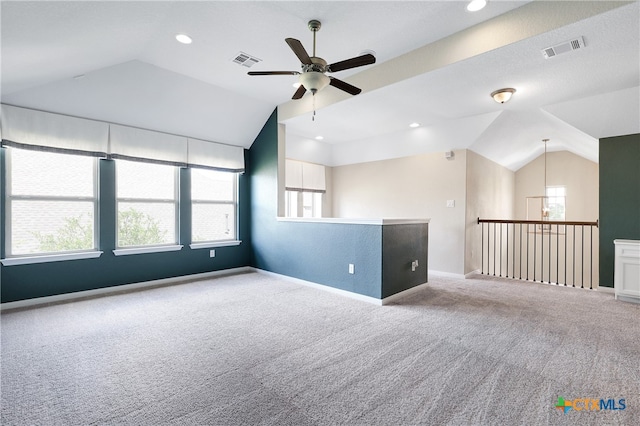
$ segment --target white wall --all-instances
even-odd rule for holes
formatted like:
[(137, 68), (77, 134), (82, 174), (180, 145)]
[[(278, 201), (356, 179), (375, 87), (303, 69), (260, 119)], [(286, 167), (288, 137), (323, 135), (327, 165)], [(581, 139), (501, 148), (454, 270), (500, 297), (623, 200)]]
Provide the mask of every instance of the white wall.
[(515, 173), (508, 169), (472, 151), (467, 151), (466, 188), (466, 221), (465, 274), (481, 269), (481, 229), (477, 222), (477, 218), (488, 219), (514, 219)]
[[(446, 159), (443, 152), (424, 154), (394, 159), (334, 167), (332, 172), (333, 216), (347, 218), (430, 218), (429, 235), (429, 269), (456, 274), (464, 274), (465, 218), (466, 150), (456, 150), (452, 159)], [(447, 200), (455, 200), (455, 207), (451, 208), (446, 207)]]

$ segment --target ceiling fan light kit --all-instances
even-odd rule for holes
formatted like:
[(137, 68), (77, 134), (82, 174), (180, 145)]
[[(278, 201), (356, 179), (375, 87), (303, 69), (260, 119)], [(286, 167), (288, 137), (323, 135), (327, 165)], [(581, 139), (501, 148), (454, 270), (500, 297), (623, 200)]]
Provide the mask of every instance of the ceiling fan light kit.
[(328, 65), (324, 59), (316, 56), (316, 33), (321, 29), (321, 23), (317, 20), (309, 20), (308, 27), (313, 33), (313, 57), (309, 55), (300, 41), (292, 38), (286, 38), (285, 41), (301, 62), (301, 72), (295, 71), (260, 71), (250, 72), (247, 74), (252, 76), (273, 75), (299, 75), (299, 81), (300, 85), (291, 99), (301, 99), (308, 90), (313, 95), (330, 85), (353, 95), (361, 94), (361, 89), (326, 74), (372, 64), (376, 62), (375, 56), (369, 53)]

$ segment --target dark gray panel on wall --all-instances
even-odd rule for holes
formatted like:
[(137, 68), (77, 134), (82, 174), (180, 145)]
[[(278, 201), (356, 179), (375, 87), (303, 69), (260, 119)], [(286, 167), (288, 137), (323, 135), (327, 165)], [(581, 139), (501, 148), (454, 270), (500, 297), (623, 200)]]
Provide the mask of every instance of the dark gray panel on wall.
[(630, 135), (601, 139), (599, 145), (599, 245), (600, 267), (599, 286), (613, 287), (614, 279), (614, 264), (615, 250), (613, 240), (618, 239), (640, 240), (640, 134)]
[[(382, 297), (384, 298), (427, 282), (428, 234), (428, 224), (399, 224), (395, 225), (384, 225), (383, 230)], [(418, 267), (412, 272), (412, 262), (418, 260)]]

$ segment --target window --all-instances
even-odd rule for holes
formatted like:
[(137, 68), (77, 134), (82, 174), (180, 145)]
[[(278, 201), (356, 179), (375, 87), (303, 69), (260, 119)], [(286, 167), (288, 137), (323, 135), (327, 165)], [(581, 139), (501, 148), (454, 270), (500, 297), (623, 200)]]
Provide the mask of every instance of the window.
[(322, 218), (322, 193), (318, 192), (302, 191), (291, 191), (287, 190), (285, 194), (285, 205), (286, 217)]
[(232, 240), (237, 240), (237, 226), (236, 222), (237, 212), (237, 187), (238, 173), (207, 170), (192, 168), (191, 173), (192, 226), (192, 242), (199, 243)]
[(554, 221), (565, 221), (565, 186), (547, 186), (546, 189), (547, 202), (547, 206), (549, 210), (549, 220)]
[(7, 148), (6, 226), (7, 230), (7, 256), (13, 256), (95, 250), (97, 246), (95, 229), (97, 203), (96, 192), (96, 159), (91, 157)]
[(118, 248), (178, 244), (177, 217), (178, 202), (177, 177), (178, 167), (121, 160), (116, 160), (117, 227), (117, 240), (116, 244)]

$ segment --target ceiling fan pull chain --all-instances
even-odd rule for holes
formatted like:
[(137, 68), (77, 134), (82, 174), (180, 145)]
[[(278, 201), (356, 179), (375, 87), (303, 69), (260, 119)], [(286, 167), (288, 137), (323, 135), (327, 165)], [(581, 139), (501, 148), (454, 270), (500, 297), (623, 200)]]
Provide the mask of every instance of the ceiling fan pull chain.
[(315, 103), (315, 93), (316, 92), (312, 93), (312, 104), (313, 108), (312, 121), (315, 121), (316, 110)]

